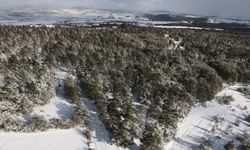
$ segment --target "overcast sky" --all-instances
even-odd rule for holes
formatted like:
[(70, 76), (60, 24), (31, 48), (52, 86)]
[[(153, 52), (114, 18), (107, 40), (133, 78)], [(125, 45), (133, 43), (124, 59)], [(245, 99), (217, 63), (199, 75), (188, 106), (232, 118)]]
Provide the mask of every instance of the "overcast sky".
[(91, 8), (117, 9), (140, 10), (140, 11), (147, 10), (165, 10), (177, 12), (191, 13), (195, 14), (208, 15), (229, 16), (233, 16), (246, 17), (250, 18), (250, 0), (0, 0), (0, 8), (3, 8), (15, 6), (22, 6), (26, 5), (40, 7), (38, 6), (47, 7), (71, 7), (75, 6)]

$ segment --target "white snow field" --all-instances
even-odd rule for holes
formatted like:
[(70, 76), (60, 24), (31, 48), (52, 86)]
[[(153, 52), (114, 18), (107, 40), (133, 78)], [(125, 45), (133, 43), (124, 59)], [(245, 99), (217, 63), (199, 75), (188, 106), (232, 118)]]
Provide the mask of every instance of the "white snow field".
[(70, 129), (66, 130), (50, 130), (46, 132), (30, 133), (0, 133), (0, 149), (3, 150), (88, 150), (87, 141), (82, 135), (83, 134), (79, 131), (81, 130), (73, 129)]
[[(212, 144), (212, 149), (217, 150), (224, 150), (224, 145), (228, 142), (233, 140), (237, 146), (240, 144), (236, 137), (242, 135), (246, 131), (250, 131), (250, 124), (244, 120), (245, 116), (250, 113), (250, 99), (248, 99), (241, 93), (235, 90), (242, 85), (235, 85), (231, 86), (224, 84), (223, 90), (216, 95), (219, 96), (223, 96), (225, 95), (234, 97), (236, 99), (229, 105), (221, 104), (220, 105), (216, 99), (206, 103), (206, 106), (200, 104), (194, 107), (190, 113), (179, 125), (177, 133), (175, 139), (165, 144), (164, 149), (167, 150), (186, 150), (197, 149), (201, 148), (201, 144), (204, 139), (209, 139)], [(235, 125), (237, 121), (240, 124)], [(219, 121), (215, 121), (217, 117)]]

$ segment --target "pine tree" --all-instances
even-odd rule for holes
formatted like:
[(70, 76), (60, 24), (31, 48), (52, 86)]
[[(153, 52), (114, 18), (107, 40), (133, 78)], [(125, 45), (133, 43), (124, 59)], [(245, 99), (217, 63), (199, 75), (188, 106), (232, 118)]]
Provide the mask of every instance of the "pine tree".
[(143, 133), (142, 139), (140, 140), (141, 142), (141, 149), (144, 150), (161, 150), (162, 148), (162, 140), (163, 140), (161, 132), (159, 126), (158, 127), (157, 123), (155, 123), (151, 125), (146, 125), (146, 126)]

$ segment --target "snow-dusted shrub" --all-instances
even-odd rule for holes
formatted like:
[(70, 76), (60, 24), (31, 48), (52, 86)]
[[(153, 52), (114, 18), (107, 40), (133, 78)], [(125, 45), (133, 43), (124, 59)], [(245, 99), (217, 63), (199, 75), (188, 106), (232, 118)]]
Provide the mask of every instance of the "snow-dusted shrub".
[(230, 95), (231, 96), (225, 95), (224, 96), (216, 97), (217, 101), (221, 104), (229, 105), (229, 104), (235, 100), (234, 97), (233, 97)]
[(234, 123), (234, 125), (238, 127), (240, 124), (240, 120), (238, 119), (236, 119)]
[(247, 115), (245, 119), (246, 121), (250, 123), (250, 115)]
[(78, 102), (76, 105), (76, 106), (73, 118), (72, 119), (72, 120), (75, 124), (83, 127), (85, 126), (85, 122), (86, 118), (88, 115), (88, 113), (86, 109), (83, 105), (84, 105), (82, 102)]
[(231, 134), (233, 130), (233, 126), (230, 124), (229, 124), (225, 131), (225, 134), (229, 135), (230, 134)]
[(235, 142), (234, 141), (230, 141), (224, 145), (225, 150), (234, 150), (235, 148)]
[(83, 132), (83, 133), (88, 140), (91, 140), (91, 133), (89, 129), (85, 129)]
[(8, 132), (6, 131), (18, 131), (22, 130), (23, 124), (20, 120), (17, 115), (14, 115), (7, 112), (1, 112), (0, 115), (0, 130)]
[(211, 139), (210, 139), (207, 137), (203, 137), (201, 143), (200, 142), (199, 147), (200, 149), (211, 150), (213, 149), (213, 147)]
[(214, 121), (216, 122), (214, 123), (219, 123), (220, 121), (220, 119), (218, 115), (217, 115), (213, 117)]
[(34, 115), (36, 116), (32, 116), (30, 121), (27, 124), (27, 126), (25, 126), (26, 132), (31, 132), (40, 131), (44, 131), (49, 129), (49, 125), (45, 118), (42, 116)]
[(52, 121), (51, 120), (50, 124), (53, 128), (60, 129), (67, 129), (72, 128), (78, 125), (73, 121), (71, 119), (67, 119), (61, 120), (57, 119)]
[(250, 96), (250, 87), (241, 87), (236, 90), (238, 91), (246, 95), (246, 96)]
[(249, 133), (245, 133), (245, 134), (243, 138), (245, 138), (243, 140), (242, 149), (245, 150), (250, 150), (250, 134)]

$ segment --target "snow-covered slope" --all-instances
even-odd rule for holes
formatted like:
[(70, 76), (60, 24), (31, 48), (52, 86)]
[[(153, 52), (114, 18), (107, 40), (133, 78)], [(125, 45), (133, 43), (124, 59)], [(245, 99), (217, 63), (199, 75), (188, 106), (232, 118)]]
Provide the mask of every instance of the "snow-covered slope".
[[(206, 139), (212, 142), (213, 149), (218, 150), (224, 150), (224, 145), (229, 141), (234, 140), (237, 146), (240, 142), (236, 140), (238, 136), (242, 135), (245, 130), (250, 130), (250, 124), (244, 120), (246, 114), (248, 114), (250, 109), (250, 99), (247, 99), (243, 94), (236, 91), (236, 89), (241, 85), (228, 86), (230, 85), (225, 85), (223, 90), (216, 95), (221, 96), (227, 95), (232, 96), (236, 99), (230, 105), (220, 104), (215, 100), (206, 103), (206, 106), (202, 105), (198, 105), (192, 109), (190, 113), (180, 124), (175, 139), (166, 144), (164, 148), (167, 150), (182, 150), (199, 149), (203, 141)], [(216, 122), (217, 118), (220, 121)], [(236, 125), (238, 121), (239, 125)]]
[(86, 143), (87, 141), (82, 135), (82, 134), (79, 130), (75, 129), (70, 129), (68, 130), (51, 130), (46, 132), (34, 133), (0, 133), (0, 149), (3, 150), (88, 150), (88, 147)]
[(56, 24), (69, 24), (73, 23), (75, 24), (96, 23), (114, 21), (124, 21), (128, 22), (135, 21), (139, 19), (140, 21), (140, 18), (136, 18), (136, 15), (131, 13), (126, 13), (116, 12), (101, 10), (92, 9), (80, 8), (69, 8), (47, 9), (35, 9), (25, 8), (27, 9), (7, 10), (0, 10), (0, 24), (22, 25), (34, 25), (41, 24), (45, 25)]

